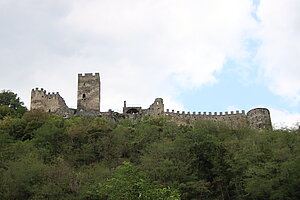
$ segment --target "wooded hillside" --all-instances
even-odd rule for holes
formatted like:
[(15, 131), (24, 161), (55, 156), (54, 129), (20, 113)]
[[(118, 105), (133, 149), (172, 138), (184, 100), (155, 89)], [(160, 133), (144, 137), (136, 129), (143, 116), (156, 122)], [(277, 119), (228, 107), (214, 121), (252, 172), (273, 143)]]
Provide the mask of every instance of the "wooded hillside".
[(84, 199), (88, 200), (99, 199), (217, 199), (300, 199), (300, 130), (290, 130), (261, 131), (244, 128), (232, 130), (222, 124), (216, 124), (206, 121), (198, 121), (194, 127), (186, 126), (179, 126), (165, 118), (145, 118), (139, 122), (125, 120), (118, 122), (113, 122), (104, 118), (92, 118), (76, 117), (65, 119), (58, 116), (36, 111), (26, 111), (17, 106), (11, 106), (1, 102), (0, 114), (0, 199)]

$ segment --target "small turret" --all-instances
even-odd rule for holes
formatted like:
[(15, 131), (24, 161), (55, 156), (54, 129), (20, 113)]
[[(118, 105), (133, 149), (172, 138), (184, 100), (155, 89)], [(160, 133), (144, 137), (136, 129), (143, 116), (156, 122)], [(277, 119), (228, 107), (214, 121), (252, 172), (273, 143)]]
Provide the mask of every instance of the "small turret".
[(31, 101), (30, 108), (31, 110), (35, 109), (44, 110), (45, 106), (46, 92), (47, 91), (42, 88), (40, 89), (38, 88), (36, 88), (31, 90)]

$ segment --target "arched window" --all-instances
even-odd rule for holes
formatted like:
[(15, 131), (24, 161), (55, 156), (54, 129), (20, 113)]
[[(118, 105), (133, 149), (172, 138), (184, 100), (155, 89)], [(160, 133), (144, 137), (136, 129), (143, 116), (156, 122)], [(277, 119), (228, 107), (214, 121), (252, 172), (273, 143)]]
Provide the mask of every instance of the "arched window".
[(84, 94), (83, 93), (82, 98), (86, 98), (86, 95)]

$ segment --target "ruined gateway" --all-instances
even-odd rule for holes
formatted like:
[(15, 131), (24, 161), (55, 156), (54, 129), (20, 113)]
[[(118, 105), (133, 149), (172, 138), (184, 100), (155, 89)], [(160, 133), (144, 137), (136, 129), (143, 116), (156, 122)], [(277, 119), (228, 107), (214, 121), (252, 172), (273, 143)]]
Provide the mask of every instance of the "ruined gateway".
[(153, 104), (152, 103), (148, 109), (142, 109), (142, 107), (126, 107), (126, 101), (124, 101), (123, 113), (118, 113), (110, 110), (107, 112), (100, 112), (100, 93), (101, 89), (100, 84), (100, 78), (99, 73), (91, 74), (93, 73), (87, 73), (85, 74), (78, 74), (77, 106), (77, 109), (73, 109), (68, 107), (63, 99), (58, 92), (56, 93), (48, 93), (43, 88), (39, 89), (32, 89), (31, 94), (31, 103), (30, 110), (40, 110), (46, 112), (53, 113), (64, 117), (77, 116), (90, 116), (94, 117), (101, 116), (107, 117), (116, 120), (127, 118), (132, 118), (136, 119), (145, 116), (157, 117), (163, 115), (168, 117), (179, 124), (191, 124), (198, 119), (209, 120), (215, 122), (222, 122), (228, 125), (229, 127), (234, 128), (241, 126), (249, 126), (256, 129), (272, 129), (270, 114), (269, 110), (265, 108), (257, 108), (250, 110), (246, 115), (245, 111), (228, 112), (222, 113), (200, 112), (196, 113), (184, 112), (174, 112), (174, 110), (164, 109), (163, 98), (156, 98)]

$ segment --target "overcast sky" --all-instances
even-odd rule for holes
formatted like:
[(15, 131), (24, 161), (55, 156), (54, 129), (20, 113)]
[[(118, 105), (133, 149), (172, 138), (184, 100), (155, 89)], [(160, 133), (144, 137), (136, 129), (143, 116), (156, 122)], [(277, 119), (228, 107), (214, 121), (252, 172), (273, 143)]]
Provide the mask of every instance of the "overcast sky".
[(271, 112), (272, 120), (276, 127), (293, 125), (300, 120), (300, 0), (143, 0), (0, 0), (0, 89), (6, 89), (17, 93), (29, 108), (30, 104), (30, 93), (32, 88), (43, 88), (50, 92), (59, 92), (69, 107), (76, 108), (77, 73), (99, 72), (101, 77), (101, 112), (110, 109), (121, 112), (124, 99), (130, 104), (140, 105), (147, 109), (157, 96), (164, 98), (165, 108), (182, 111), (221, 112), (236, 110), (249, 110), (256, 107), (267, 107)]

